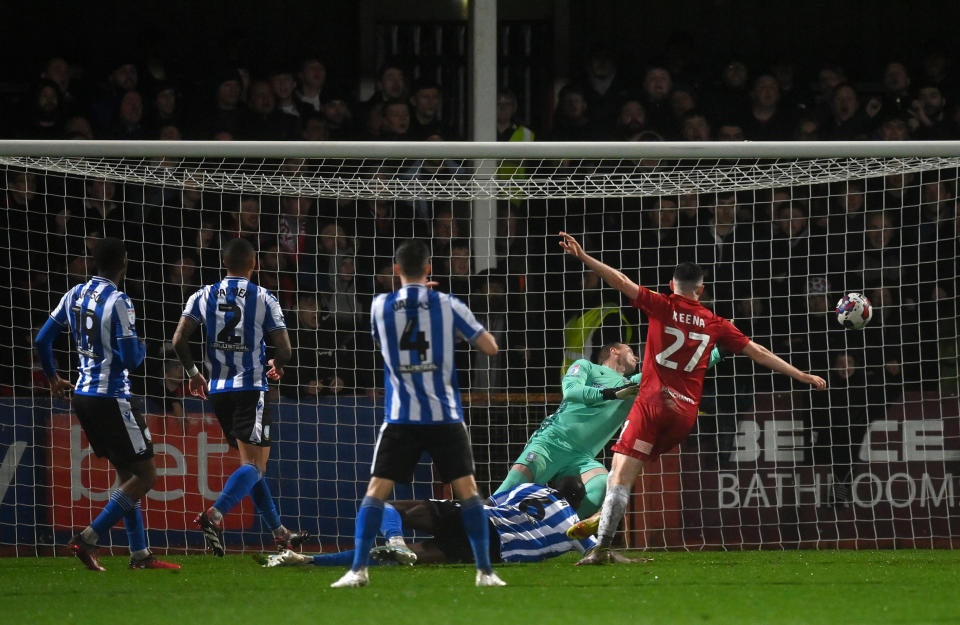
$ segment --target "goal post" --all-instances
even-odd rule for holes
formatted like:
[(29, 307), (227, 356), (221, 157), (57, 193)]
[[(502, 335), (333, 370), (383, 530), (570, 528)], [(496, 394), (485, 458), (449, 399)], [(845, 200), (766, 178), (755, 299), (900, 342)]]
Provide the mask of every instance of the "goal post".
[[(323, 545), (348, 545), (382, 413), (382, 365), (370, 338), (367, 317), (372, 295), (394, 288), (392, 253), (397, 241), (414, 236), (430, 242), (438, 287), (463, 298), (505, 349), (491, 358), (463, 346), (455, 353), (482, 493), (493, 492), (539, 423), (559, 407), (562, 371), (577, 358), (593, 359), (604, 342), (625, 341), (642, 354), (647, 330), (645, 317), (558, 248), (558, 231), (575, 234), (587, 250), (651, 289), (665, 291), (675, 264), (692, 259), (707, 269), (707, 306), (795, 365), (828, 378), (831, 390), (816, 395), (735, 355), (708, 372), (699, 422), (685, 444), (650, 465), (636, 487), (628, 523), (631, 547), (651, 548), (952, 547), (956, 538), (960, 435), (958, 294), (960, 219), (957, 206), (960, 142), (637, 143), (0, 141), (5, 227), (0, 358), (0, 553), (47, 553), (102, 508), (114, 480), (105, 462), (94, 457), (67, 405), (50, 400), (30, 341), (65, 290), (91, 273), (90, 254), (100, 236), (123, 237), (132, 263), (123, 287), (136, 305), (138, 334), (148, 343), (147, 360), (130, 376), (154, 435), (160, 479), (143, 506), (152, 544), (159, 548), (196, 550), (202, 542), (189, 520), (213, 500), (236, 463), (204, 403), (183, 396), (183, 376), (169, 345), (184, 302), (195, 289), (220, 277), (219, 245), (237, 236), (253, 241), (259, 254), (256, 281), (276, 293), (286, 313), (295, 355), (286, 379), (275, 391), (276, 442), (267, 471), (283, 522), (318, 534)], [(261, 550), (272, 544), (248, 502), (227, 518), (230, 547)], [(863, 331), (843, 329), (832, 311), (838, 298), (851, 291), (865, 293), (876, 309)], [(412, 486), (397, 489), (399, 498), (444, 495), (423, 463)], [(57, 369), (75, 379), (73, 353), (64, 335), (56, 345)], [(122, 550), (126, 535), (116, 530), (102, 540)]]

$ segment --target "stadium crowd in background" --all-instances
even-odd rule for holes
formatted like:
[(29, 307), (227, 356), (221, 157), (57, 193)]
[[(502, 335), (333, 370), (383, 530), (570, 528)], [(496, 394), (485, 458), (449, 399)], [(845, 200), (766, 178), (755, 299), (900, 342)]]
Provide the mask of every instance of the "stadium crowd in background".
[[(568, 80), (556, 79), (560, 87), (544, 126), (528, 129), (540, 140), (745, 140), (960, 139), (960, 88), (951, 72), (949, 55), (933, 49), (912, 62), (898, 57), (856, 75), (837, 62), (808, 68), (799, 61), (731, 58), (696, 65), (676, 54), (649, 60), (645, 67), (625, 67), (609, 47), (595, 47), (577, 64)], [(255, 64), (236, 61), (211, 68), (202, 78), (178, 76), (159, 59), (144, 64), (124, 53), (97, 67), (82, 60), (50, 55), (37, 69), (33, 83), (4, 98), (5, 118), (0, 130), (5, 137), (45, 139), (172, 139), (277, 140), (458, 139), (450, 114), (444, 115), (445, 99), (455, 100), (441, 83), (416, 76), (411, 62), (389, 59), (378, 70), (373, 94), (364, 100), (357, 95), (357, 80), (343, 75), (329, 60), (308, 52), (295, 59), (271, 59)], [(505, 89), (501, 94), (503, 112), (518, 110), (517, 94)], [(507, 141), (521, 122), (499, 123), (500, 138)]]

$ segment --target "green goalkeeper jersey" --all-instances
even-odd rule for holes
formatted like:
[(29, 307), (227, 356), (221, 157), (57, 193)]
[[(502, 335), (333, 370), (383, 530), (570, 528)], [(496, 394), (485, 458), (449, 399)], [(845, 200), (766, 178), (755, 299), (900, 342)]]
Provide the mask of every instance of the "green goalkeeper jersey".
[[(548, 443), (566, 450), (582, 453), (594, 457), (601, 451), (624, 422), (633, 403), (633, 398), (622, 400), (604, 400), (601, 390), (640, 382), (642, 374), (638, 373), (629, 378), (608, 367), (592, 363), (585, 359), (578, 359), (570, 366), (562, 380), (563, 400), (557, 410), (545, 419), (531, 438), (531, 442), (538, 441)], [(713, 349), (708, 367), (712, 367), (721, 360), (719, 350)]]

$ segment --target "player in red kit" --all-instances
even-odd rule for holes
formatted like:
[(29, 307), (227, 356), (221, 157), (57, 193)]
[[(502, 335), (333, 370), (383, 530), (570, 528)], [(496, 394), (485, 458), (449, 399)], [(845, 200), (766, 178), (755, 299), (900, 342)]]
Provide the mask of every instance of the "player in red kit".
[[(614, 454), (597, 532), (598, 544), (576, 564), (601, 564), (614, 561), (610, 548), (615, 531), (626, 510), (631, 489), (646, 462), (673, 448), (687, 437), (695, 422), (702, 394), (703, 380), (714, 344), (733, 353), (744, 354), (759, 364), (822, 390), (827, 387), (823, 378), (802, 372), (744, 335), (731, 323), (704, 307), (699, 301), (704, 289), (703, 270), (696, 264), (688, 262), (679, 264), (669, 285), (673, 293), (668, 296), (651, 291), (636, 284), (619, 271), (588, 255), (571, 235), (561, 232), (560, 246), (595, 272), (609, 285), (624, 293), (648, 318), (649, 324), (640, 389), (620, 436), (613, 448)], [(582, 524), (590, 528), (589, 520)]]

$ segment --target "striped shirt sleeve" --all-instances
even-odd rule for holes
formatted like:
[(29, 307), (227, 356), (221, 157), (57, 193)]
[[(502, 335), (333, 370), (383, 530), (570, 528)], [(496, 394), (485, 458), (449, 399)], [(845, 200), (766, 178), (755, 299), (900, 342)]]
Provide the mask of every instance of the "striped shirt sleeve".
[(379, 345), (381, 341), (378, 329), (378, 323), (380, 315), (382, 314), (383, 304), (387, 296), (386, 294), (380, 294), (374, 298), (371, 304), (370, 320), (371, 326), (371, 334), (375, 345)]
[(466, 339), (471, 342), (475, 341), (485, 330), (484, 326), (478, 322), (471, 310), (464, 303), (454, 296), (449, 296), (450, 303), (453, 314), (453, 320), (456, 331)]
[(263, 325), (264, 332), (268, 333), (278, 329), (282, 329), (286, 328), (284, 316), (282, 309), (276, 296), (265, 290), (261, 290), (266, 303), (266, 313)]
[(117, 338), (132, 337), (137, 337), (135, 326), (135, 309), (133, 303), (127, 295), (124, 294), (116, 298), (113, 311)]
[(182, 316), (190, 318), (200, 323), (203, 323), (203, 317), (200, 308), (200, 303), (204, 289), (200, 289), (189, 298), (182, 313)]
[(69, 323), (68, 315), (70, 310), (70, 304), (72, 300), (72, 296), (76, 288), (75, 286), (65, 293), (55, 309), (50, 313), (50, 317), (57, 323), (62, 326), (66, 327)]

